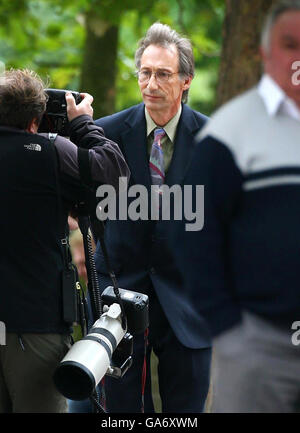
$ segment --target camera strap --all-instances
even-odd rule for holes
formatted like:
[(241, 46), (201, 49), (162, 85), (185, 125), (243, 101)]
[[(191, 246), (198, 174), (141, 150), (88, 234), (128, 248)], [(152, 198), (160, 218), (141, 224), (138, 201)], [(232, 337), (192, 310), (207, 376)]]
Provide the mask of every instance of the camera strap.
[(147, 328), (144, 333), (144, 357), (142, 371), (142, 380), (141, 399), (141, 412), (144, 413), (145, 402), (144, 398), (145, 392), (146, 383), (147, 371), (147, 348), (149, 343), (148, 342), (149, 328)]
[[(114, 272), (112, 269), (104, 238), (104, 223), (97, 218), (96, 213), (96, 208), (97, 204), (96, 200), (95, 185), (91, 175), (89, 155), (89, 151), (78, 147), (78, 165), (80, 178), (85, 186), (86, 188), (86, 194), (87, 204), (90, 216), (90, 222), (91, 230), (95, 238), (99, 241), (103, 254), (108, 273), (112, 281), (113, 290), (121, 309), (122, 328), (127, 329), (127, 320), (123, 303), (119, 292), (118, 283)], [(88, 254), (89, 259), (94, 266), (94, 257), (90, 254)], [(94, 298), (98, 298), (99, 285), (97, 291), (95, 289)]]
[(63, 221), (62, 217), (63, 213), (63, 208), (62, 204), (61, 191), (59, 179), (58, 166), (58, 156), (56, 148), (54, 143), (57, 137), (57, 133), (48, 133), (48, 138), (51, 144), (51, 148), (53, 153), (53, 157), (55, 177), (57, 196), (58, 218), (58, 225), (61, 231), (60, 237), (61, 241), (61, 248), (63, 259), (63, 265), (65, 269), (67, 269), (70, 261), (71, 261), (69, 245), (68, 240), (66, 233), (66, 228), (63, 228)]
[(82, 330), (82, 334), (85, 335), (87, 331), (87, 305), (84, 293), (80, 283), (77, 268), (72, 262), (72, 257), (69, 243), (69, 239), (66, 230), (66, 225), (64, 228), (62, 197), (59, 179), (58, 164), (58, 154), (54, 143), (57, 137), (57, 133), (49, 133), (48, 137), (53, 154), (53, 159), (57, 196), (58, 218), (58, 226), (61, 230), (60, 239), (60, 245), (62, 256), (63, 265), (62, 276), (62, 294), (63, 318), (65, 322), (71, 325), (75, 322), (79, 322)]
[[(91, 228), (94, 236), (99, 242), (102, 250), (107, 270), (113, 284), (113, 290), (122, 312), (122, 325), (123, 329), (127, 329), (127, 320), (123, 303), (119, 291), (117, 279), (111, 265), (105, 241), (104, 232), (105, 230), (103, 221), (98, 220), (96, 216), (96, 197), (94, 185), (91, 174), (89, 159), (89, 154), (87, 150), (78, 148), (78, 162), (80, 178), (89, 190), (88, 199), (89, 203)], [(144, 413), (144, 397), (146, 384), (147, 368), (147, 353), (149, 329), (148, 327), (144, 334), (144, 358), (142, 370), (142, 376), (141, 380), (142, 384), (141, 391), (141, 412)], [(102, 378), (102, 388), (104, 392), (104, 384), (105, 378)], [(105, 407), (105, 395), (102, 403)]]
[(61, 191), (59, 179), (58, 166), (58, 156), (56, 148), (54, 143), (57, 137), (57, 133), (48, 133), (48, 138), (51, 144), (51, 148), (53, 153), (53, 157), (55, 177), (57, 195), (58, 217), (58, 225), (61, 231), (61, 236), (60, 234), (61, 242), (61, 248), (63, 257), (63, 261), (64, 267), (68, 267), (68, 265), (70, 258), (69, 254), (70, 254), (68, 241), (65, 228), (63, 228), (63, 221), (62, 217), (63, 213), (63, 208), (62, 204)]

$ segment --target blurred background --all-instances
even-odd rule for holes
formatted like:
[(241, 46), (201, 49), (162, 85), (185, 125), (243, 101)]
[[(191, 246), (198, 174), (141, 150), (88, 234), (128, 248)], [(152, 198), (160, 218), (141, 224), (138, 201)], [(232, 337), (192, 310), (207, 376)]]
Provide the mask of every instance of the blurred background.
[[(189, 105), (194, 109), (208, 115), (224, 102), (255, 84), (261, 75), (259, 49), (260, 31), (266, 12), (277, 0), (0, 0), (0, 74), (1, 68), (29, 68), (34, 70), (46, 81), (48, 87), (88, 92), (94, 96), (94, 118), (102, 117), (124, 109), (141, 101), (135, 73), (134, 56), (138, 40), (143, 37), (149, 26), (156, 21), (169, 25), (180, 33), (191, 39), (194, 50), (196, 73), (189, 94)], [(160, 412), (156, 371), (153, 367), (153, 377), (156, 409)], [(78, 267), (83, 259), (81, 255), (77, 262)], [(152, 361), (152, 366), (156, 367), (156, 357)], [(74, 255), (76, 242), (73, 238)]]
[(48, 81), (48, 87), (60, 88), (90, 92), (94, 97), (94, 117), (97, 118), (126, 108), (141, 101), (135, 75), (134, 54), (139, 40), (153, 22), (159, 21), (169, 25), (192, 40), (196, 66), (196, 75), (191, 87), (189, 101), (191, 107), (208, 115), (218, 106), (233, 96), (253, 85), (260, 76), (260, 60), (258, 50), (260, 27), (266, 12), (276, 0), (75, 0), (0, 0), (0, 63), (7, 68), (30, 68), (39, 73), (43, 79)]
[(139, 40), (153, 22), (158, 21), (169, 25), (192, 40), (196, 64), (196, 76), (191, 89), (189, 102), (192, 107), (207, 114), (213, 109), (221, 48), (221, 31), (225, 8), (224, 0), (75, 0), (0, 0), (0, 60), (5, 63), (6, 67), (31, 68), (40, 74), (44, 80), (48, 79), (49, 87), (86, 91), (94, 96), (95, 118), (118, 111), (140, 102), (139, 91), (135, 75), (134, 54)]

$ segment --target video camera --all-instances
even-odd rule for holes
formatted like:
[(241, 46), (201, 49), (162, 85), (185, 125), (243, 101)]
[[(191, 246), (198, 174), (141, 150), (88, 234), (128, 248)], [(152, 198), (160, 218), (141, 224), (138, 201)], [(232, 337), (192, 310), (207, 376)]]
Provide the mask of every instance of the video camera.
[(148, 306), (148, 296), (129, 290), (119, 289), (120, 296), (122, 301), (127, 319), (127, 329), (122, 328), (121, 310), (114, 293), (113, 287), (109, 286), (103, 292), (101, 298), (105, 305), (103, 314), (93, 325), (89, 332), (85, 337), (74, 344), (58, 366), (54, 374), (54, 382), (59, 392), (67, 398), (74, 400), (81, 400), (90, 397), (105, 374), (118, 378), (122, 377), (132, 364), (133, 342), (133, 335), (144, 332), (147, 328), (149, 323)]
[[(48, 99), (45, 112), (39, 126), (38, 132), (47, 132), (56, 133), (62, 136), (69, 136), (69, 123), (67, 115), (67, 106), (66, 102), (65, 95), (67, 91), (58, 89), (47, 89), (44, 91), (48, 94)], [(79, 92), (72, 91), (76, 104), (80, 103), (82, 99)]]

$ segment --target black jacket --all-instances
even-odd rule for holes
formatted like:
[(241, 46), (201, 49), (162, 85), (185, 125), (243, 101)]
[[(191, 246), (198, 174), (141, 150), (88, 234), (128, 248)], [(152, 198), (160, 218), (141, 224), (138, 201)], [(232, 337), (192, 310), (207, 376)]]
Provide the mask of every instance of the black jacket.
[[(160, 220), (156, 222), (150, 219), (133, 221), (128, 218), (125, 220), (109, 220), (106, 224), (105, 234), (106, 244), (113, 269), (117, 276), (120, 287), (148, 294), (149, 287), (153, 287), (162, 308), (176, 336), (184, 346), (192, 348), (204, 348), (210, 346), (210, 339), (204, 321), (194, 308), (194, 299), (197, 295), (192, 286), (189, 290), (183, 288), (181, 279), (173, 258), (173, 252), (168, 245), (169, 231), (173, 221)], [(150, 191), (151, 183), (147, 150), (147, 142), (145, 112), (145, 107), (142, 103), (128, 109), (110, 116), (97, 120), (96, 124), (104, 128), (106, 136), (118, 143), (131, 170), (131, 179), (129, 185), (144, 185)], [(183, 180), (194, 153), (194, 137), (206, 122), (207, 118), (183, 104), (181, 116), (178, 124), (174, 146), (174, 154), (164, 183), (170, 186), (178, 184), (183, 187)], [(101, 290), (111, 283), (107, 271), (101, 247), (98, 242), (95, 258)]]
[[(82, 198), (83, 190), (79, 181), (76, 146), (65, 138), (59, 137), (55, 141), (56, 152), (44, 135), (32, 134), (16, 129), (0, 127), (0, 197), (1, 201), (0, 230), (1, 243), (0, 266), (1, 283), (0, 292), (0, 321), (5, 322), (7, 332), (66, 333), (69, 328), (62, 318), (61, 286), (62, 254), (60, 244), (67, 222), (68, 205)], [(118, 176), (128, 176), (127, 166), (117, 145), (104, 137), (102, 129), (96, 126), (89, 116), (80, 116), (71, 123), (71, 135), (74, 141), (78, 142), (87, 149), (93, 147), (89, 152), (93, 179), (99, 183), (111, 183), (118, 186)], [(58, 156), (59, 179), (63, 200), (63, 207), (59, 206), (54, 167), (54, 158)]]

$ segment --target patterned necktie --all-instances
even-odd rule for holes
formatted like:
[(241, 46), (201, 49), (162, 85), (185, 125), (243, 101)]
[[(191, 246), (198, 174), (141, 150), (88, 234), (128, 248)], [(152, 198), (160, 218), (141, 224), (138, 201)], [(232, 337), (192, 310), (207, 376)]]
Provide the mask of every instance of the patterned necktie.
[(164, 170), (164, 166), (163, 151), (161, 145), (161, 139), (165, 136), (166, 132), (161, 128), (157, 128), (154, 132), (154, 140), (152, 146), (150, 158), (149, 163), (150, 172), (151, 176), (152, 184), (160, 186), (164, 183), (165, 174)]

